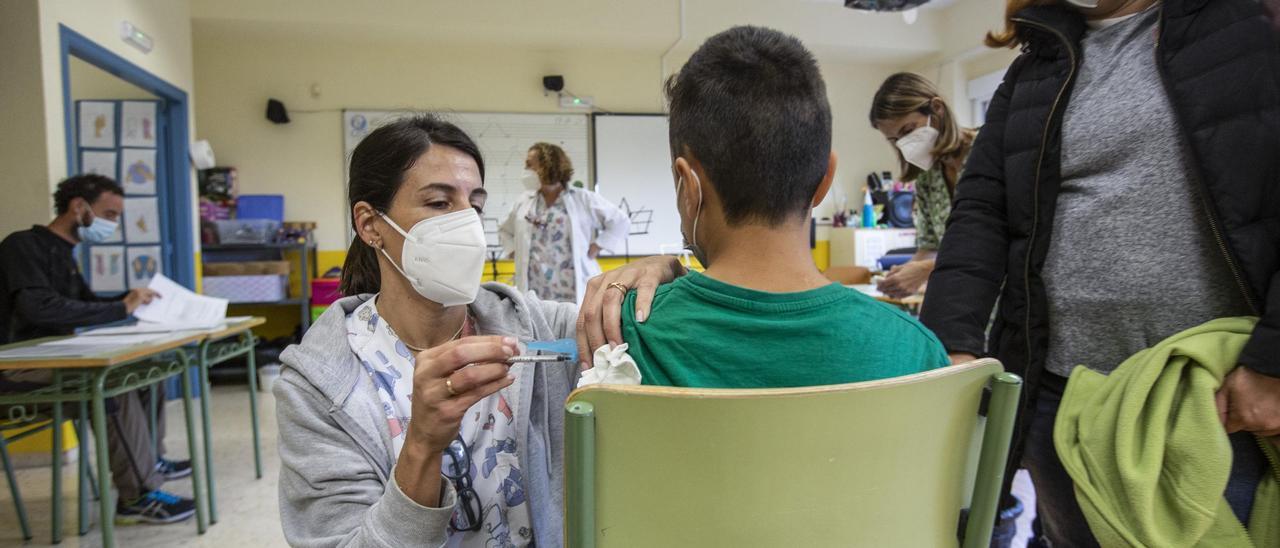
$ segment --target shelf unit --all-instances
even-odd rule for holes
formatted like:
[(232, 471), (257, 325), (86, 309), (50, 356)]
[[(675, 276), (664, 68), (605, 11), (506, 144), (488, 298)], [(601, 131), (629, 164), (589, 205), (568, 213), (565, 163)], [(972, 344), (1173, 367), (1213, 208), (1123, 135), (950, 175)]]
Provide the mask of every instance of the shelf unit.
[(285, 242), (257, 244), (219, 244), (202, 246), (202, 261), (206, 263), (273, 260), (291, 260), (285, 252), (297, 251), (296, 263), (301, 279), (300, 295), (277, 301), (259, 302), (244, 302), (230, 303), (230, 306), (292, 306), (298, 308), (300, 324), (303, 334), (310, 326), (310, 282), (316, 275), (316, 248), (314, 240), (309, 235), (305, 240)]

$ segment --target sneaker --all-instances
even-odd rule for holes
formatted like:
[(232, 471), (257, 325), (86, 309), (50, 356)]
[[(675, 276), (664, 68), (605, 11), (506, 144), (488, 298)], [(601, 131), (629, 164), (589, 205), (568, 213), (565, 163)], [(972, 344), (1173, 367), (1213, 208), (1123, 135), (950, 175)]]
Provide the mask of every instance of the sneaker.
[(189, 519), (195, 512), (195, 504), (193, 500), (179, 497), (175, 495), (158, 490), (153, 490), (127, 503), (123, 501), (118, 502), (115, 518), (116, 523), (124, 525), (141, 523), (162, 524), (173, 523)]
[(175, 461), (160, 458), (156, 464), (156, 469), (164, 475), (166, 481), (170, 481), (187, 477), (191, 475), (191, 460)]

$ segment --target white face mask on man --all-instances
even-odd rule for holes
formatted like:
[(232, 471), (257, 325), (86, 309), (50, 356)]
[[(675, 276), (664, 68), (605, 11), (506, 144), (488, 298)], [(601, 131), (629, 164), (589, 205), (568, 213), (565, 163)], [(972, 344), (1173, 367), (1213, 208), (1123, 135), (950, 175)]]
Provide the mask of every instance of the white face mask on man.
[(383, 249), (379, 249), (397, 271), (406, 278), (421, 296), (445, 306), (456, 306), (473, 303), (478, 293), (484, 266), (487, 243), (480, 217), (474, 209), (462, 210), (422, 220), (406, 232), (387, 216), (381, 213), (382, 218), (404, 237), (400, 266)]
[(923, 170), (933, 169), (934, 161), (933, 150), (939, 137), (939, 131), (931, 126), (931, 116), (929, 116), (927, 123), (897, 140), (895, 144), (902, 154), (904, 159), (911, 164)]

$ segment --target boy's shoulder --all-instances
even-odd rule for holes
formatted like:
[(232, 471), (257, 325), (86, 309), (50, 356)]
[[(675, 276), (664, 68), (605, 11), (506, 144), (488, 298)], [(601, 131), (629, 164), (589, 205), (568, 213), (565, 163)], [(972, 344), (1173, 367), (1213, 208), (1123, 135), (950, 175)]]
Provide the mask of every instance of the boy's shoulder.
[[(681, 292), (688, 280), (682, 277), (670, 282), (659, 285), (655, 290), (654, 296), (650, 306), (651, 316), (652, 312), (670, 300), (673, 295)], [(637, 290), (631, 288), (623, 298), (622, 309), (622, 317), (624, 326), (635, 322), (635, 305), (638, 294)]]

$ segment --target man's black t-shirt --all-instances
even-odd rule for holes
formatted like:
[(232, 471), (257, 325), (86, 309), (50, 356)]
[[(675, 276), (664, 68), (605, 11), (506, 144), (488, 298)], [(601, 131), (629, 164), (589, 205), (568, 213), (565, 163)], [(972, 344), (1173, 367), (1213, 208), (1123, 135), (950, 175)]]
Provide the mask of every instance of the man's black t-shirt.
[(73, 257), (73, 245), (44, 226), (35, 226), (31, 229), (13, 233), (0, 242), (0, 344), (48, 336), (71, 334), (76, 328), (126, 319), (128, 313), (120, 298), (102, 299), (92, 293), (85, 282)]

